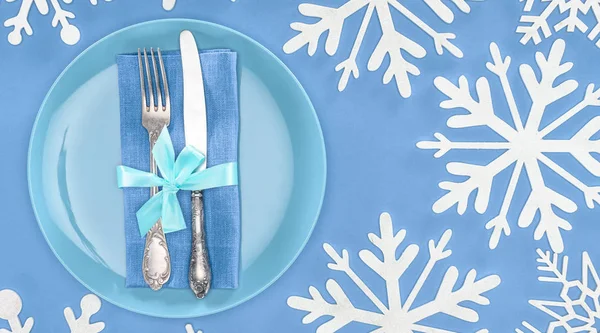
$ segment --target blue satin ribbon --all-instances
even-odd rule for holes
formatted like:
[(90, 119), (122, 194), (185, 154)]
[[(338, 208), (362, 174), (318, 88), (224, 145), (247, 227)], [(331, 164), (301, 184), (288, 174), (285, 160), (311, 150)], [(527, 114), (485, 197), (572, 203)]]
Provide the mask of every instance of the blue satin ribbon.
[(195, 171), (204, 162), (205, 157), (200, 151), (191, 146), (187, 146), (181, 151), (176, 160), (172, 141), (166, 126), (162, 131), (153, 148), (152, 152), (158, 168), (163, 178), (151, 173), (124, 166), (117, 166), (117, 180), (119, 188), (128, 187), (162, 187), (161, 191), (149, 199), (136, 213), (140, 233), (143, 237), (159, 219), (161, 219), (164, 232), (169, 233), (185, 229), (186, 227), (183, 215), (176, 194), (180, 190), (201, 190), (238, 184), (238, 171), (236, 162), (220, 164), (201, 171)]

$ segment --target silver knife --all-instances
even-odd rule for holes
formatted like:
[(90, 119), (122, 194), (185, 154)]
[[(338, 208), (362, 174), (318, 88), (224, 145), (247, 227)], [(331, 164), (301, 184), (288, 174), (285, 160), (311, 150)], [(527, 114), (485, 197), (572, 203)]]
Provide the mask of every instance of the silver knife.
[[(180, 44), (183, 73), (183, 87), (184, 127), (186, 144), (194, 147), (207, 156), (207, 124), (205, 99), (202, 72), (197, 45), (193, 35), (189, 30), (183, 30), (180, 35)], [(201, 191), (192, 191), (192, 245), (189, 274), (189, 285), (197, 298), (204, 298), (210, 289), (211, 283), (211, 273), (205, 237), (203, 199)], [(202, 170), (206, 168), (205, 162), (197, 170)]]

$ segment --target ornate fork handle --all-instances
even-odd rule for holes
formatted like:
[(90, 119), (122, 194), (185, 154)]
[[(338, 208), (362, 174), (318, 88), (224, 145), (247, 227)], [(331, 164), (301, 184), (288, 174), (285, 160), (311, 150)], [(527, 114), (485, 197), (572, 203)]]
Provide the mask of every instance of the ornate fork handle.
[[(146, 241), (144, 249), (144, 254), (142, 267), (144, 281), (154, 290), (160, 290), (166, 282), (170, 279), (171, 269), (170, 257), (166, 240), (160, 219), (156, 223), (146, 235)], [(150, 172), (157, 174), (157, 167), (152, 152), (154, 146), (160, 133), (160, 130), (149, 131), (150, 149)], [(152, 196), (158, 193), (158, 187), (152, 187), (150, 190)]]
[(200, 191), (192, 191), (192, 250), (190, 262), (189, 277), (189, 284), (196, 297), (200, 299), (205, 297), (209, 290), (211, 285), (211, 271), (209, 263), (208, 253), (205, 238), (205, 232), (203, 202), (203, 197)]

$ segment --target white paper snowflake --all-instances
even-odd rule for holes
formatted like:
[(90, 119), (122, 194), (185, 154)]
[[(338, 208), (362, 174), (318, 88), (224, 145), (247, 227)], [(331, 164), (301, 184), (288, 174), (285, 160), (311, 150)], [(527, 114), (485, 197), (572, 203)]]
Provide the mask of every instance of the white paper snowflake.
[(176, 0), (162, 0), (162, 4), (164, 9), (168, 11), (172, 10), (174, 7), (176, 3)]
[(90, 323), (91, 316), (97, 313), (101, 307), (101, 301), (96, 295), (88, 294), (82, 298), (80, 303), (81, 311), (81, 316), (76, 319), (73, 311), (70, 307), (64, 308), (64, 315), (68, 325), (72, 333), (100, 333), (105, 327), (104, 322)]
[(4, 329), (0, 329), (0, 333), (30, 333), (34, 323), (34, 318), (27, 318), (24, 324), (21, 324), (19, 317), (23, 305), (20, 296), (15, 291), (8, 289), (0, 290), (0, 319), (7, 320), (11, 331)]
[[(80, 304), (81, 309), (79, 318), (75, 318), (75, 313), (72, 308), (68, 307), (64, 308), (64, 317), (67, 323), (71, 333), (99, 333), (103, 331), (105, 327), (105, 322), (99, 322), (91, 323), (90, 320), (93, 315), (99, 312), (102, 304), (101, 300), (95, 294), (88, 294), (82, 298)], [(10, 331), (5, 329), (0, 329), (0, 333), (30, 333), (34, 324), (34, 319), (30, 317), (26, 319), (25, 323), (21, 324), (19, 316), (23, 306), (20, 296), (15, 291), (8, 289), (0, 290), (0, 319), (8, 321)], [(185, 329), (186, 333), (202, 333), (201, 329), (195, 332), (192, 324), (186, 324)]]
[[(69, 20), (75, 18), (74, 14), (62, 8), (59, 0), (20, 0), (20, 6), (16, 15), (8, 19), (4, 22), (4, 27), (11, 27), (14, 29), (8, 35), (8, 40), (11, 44), (16, 45), (21, 44), (23, 37), (23, 32), (30, 36), (34, 33), (29, 21), (29, 16), (33, 6), (35, 6), (40, 14), (47, 15), (50, 9), (48, 2), (49, 1), (53, 11), (52, 27), (57, 27), (60, 23), (60, 35), (63, 42), (69, 45), (75, 45), (80, 39), (80, 32), (78, 28), (70, 23)], [(98, 0), (90, 0), (92, 5), (97, 5)], [(61, 0), (66, 4), (70, 4), (73, 0)], [(16, 0), (6, 0), (9, 2), (15, 2)]]
[[(451, 250), (444, 249), (451, 238), (452, 230), (447, 230), (437, 243), (431, 239), (428, 245), (429, 259), (407, 297), (402, 299), (399, 281), (420, 252), (417, 244), (407, 245), (397, 259), (397, 253), (406, 235), (406, 231), (402, 230), (394, 234), (391, 216), (384, 212), (380, 217), (380, 235), (369, 234), (369, 241), (382, 252), (383, 260), (370, 250), (363, 250), (358, 253), (362, 261), (385, 281), (387, 292), (387, 305), (382, 302), (350, 266), (348, 250), (342, 250), (341, 255), (330, 245), (325, 242), (324, 249), (334, 262), (327, 265), (331, 270), (344, 272), (378, 309), (379, 313), (356, 308), (336, 280), (330, 278), (326, 283), (326, 289), (333, 299), (334, 303), (329, 303), (314, 286), (309, 287), (310, 298), (290, 296), (287, 303), (292, 308), (308, 312), (303, 319), (303, 324), (309, 324), (323, 316), (333, 317), (319, 326), (316, 332), (335, 332), (351, 322), (360, 322), (378, 327), (374, 332), (440, 332), (450, 333), (450, 331), (434, 328), (420, 322), (437, 314), (444, 314), (468, 322), (477, 322), (479, 318), (478, 312), (466, 306), (471, 302), (482, 305), (489, 305), (489, 300), (482, 295), (500, 284), (500, 276), (492, 275), (476, 280), (476, 271), (473, 269), (468, 272), (461, 287), (456, 286), (459, 275), (458, 269), (453, 266), (448, 268), (438, 288), (435, 298), (429, 302), (414, 306), (416, 299), (436, 264), (451, 255)], [(481, 330), (477, 333), (484, 333), (488, 330)]]
[[(409, 74), (416, 76), (420, 74), (419, 69), (405, 58), (406, 54), (416, 58), (424, 58), (427, 52), (424, 47), (396, 29), (391, 7), (432, 39), (436, 50), (439, 55), (443, 54), (444, 49), (459, 58), (463, 58), (463, 52), (451, 42), (456, 36), (452, 33), (444, 33), (434, 30), (430, 25), (413, 13), (410, 8), (414, 0), (348, 0), (338, 8), (334, 8), (306, 3), (300, 4), (298, 8), (302, 15), (319, 19), (317, 23), (310, 24), (295, 22), (291, 24), (291, 28), (299, 32), (296, 36), (290, 39), (283, 47), (284, 53), (293, 53), (308, 44), (308, 55), (314, 55), (317, 49), (321, 35), (327, 32), (325, 50), (329, 55), (333, 55), (337, 52), (345, 20), (365, 7), (363, 19), (348, 58), (337, 65), (335, 71), (342, 71), (338, 86), (338, 91), (343, 91), (347, 86), (350, 76), (359, 77), (359, 71), (357, 63), (357, 57), (365, 36), (367, 28), (375, 13), (381, 27), (382, 35), (376, 47), (369, 58), (367, 66), (368, 70), (375, 71), (381, 67), (387, 55), (390, 59), (388, 67), (383, 76), (383, 83), (387, 84), (395, 79), (399, 93), (404, 97), (409, 97), (412, 91), (410, 82)], [(418, 0), (424, 2), (444, 23), (453, 23), (455, 14), (447, 3), (452, 2), (461, 12), (470, 13), (470, 7), (465, 0)]]
[[(5, 0), (8, 2), (20, 2), (20, 6), (16, 15), (8, 19), (4, 22), (4, 27), (12, 27), (13, 29), (8, 35), (8, 40), (12, 45), (19, 45), (22, 41), (24, 33), (30, 36), (34, 33), (29, 21), (29, 16), (33, 6), (35, 6), (40, 14), (45, 15), (49, 13), (51, 5), (54, 15), (51, 23), (52, 27), (57, 27), (60, 23), (60, 35), (63, 42), (69, 45), (75, 45), (80, 39), (80, 32), (78, 28), (70, 23), (69, 20), (75, 18), (74, 14), (62, 8), (61, 3), (67, 4), (71, 4), (73, 0)], [(165, 10), (170, 11), (175, 7), (176, 0), (162, 0), (162, 5)], [(97, 5), (99, 0), (89, 0), (92, 5)], [(103, 0), (109, 2), (113, 0)]]
[[(596, 333), (598, 329), (594, 326), (600, 315), (600, 280), (595, 268), (586, 251), (582, 253), (582, 274), (580, 280), (568, 280), (567, 274), (568, 266), (568, 257), (564, 256), (560, 264), (558, 253), (551, 255), (549, 251), (544, 252), (538, 248), (538, 270), (547, 275), (538, 277), (540, 282), (555, 283), (561, 285), (560, 300), (556, 301), (542, 300), (529, 300), (530, 304), (539, 310), (551, 316), (554, 320), (549, 323), (545, 332), (550, 333), (558, 332), (573, 333)], [(526, 321), (521, 324), (528, 330), (534, 333), (542, 332)], [(516, 329), (516, 333), (525, 333), (520, 329)]]
[[(435, 157), (439, 158), (451, 150), (464, 150), (474, 154), (482, 150), (496, 150), (500, 155), (487, 165), (478, 165), (460, 162), (450, 162), (445, 166), (450, 174), (467, 178), (462, 182), (443, 181), (438, 186), (448, 192), (433, 204), (433, 211), (437, 213), (444, 212), (456, 204), (458, 213), (462, 215), (468, 206), (470, 194), (477, 192), (473, 206), (478, 213), (484, 213), (488, 207), (493, 180), (501, 172), (514, 164), (514, 168), (498, 215), (486, 224), (486, 229), (493, 229), (488, 246), (496, 249), (502, 234), (508, 236), (511, 232), (507, 216), (521, 174), (524, 169), (532, 190), (518, 218), (518, 227), (527, 228), (535, 221), (537, 212), (541, 215), (533, 237), (539, 241), (545, 234), (554, 252), (563, 252), (562, 230), (571, 230), (571, 224), (555, 213), (555, 208), (567, 213), (573, 213), (577, 208), (575, 202), (550, 188), (545, 182), (540, 167), (544, 165), (581, 191), (589, 208), (600, 202), (600, 187), (587, 185), (571, 173), (556, 163), (548, 153), (567, 153), (574, 157), (593, 175), (600, 176), (600, 164), (591, 154), (600, 152), (599, 142), (590, 138), (600, 129), (600, 117), (595, 117), (581, 128), (573, 137), (564, 139), (547, 139), (546, 137), (575, 115), (590, 106), (600, 106), (600, 89), (596, 90), (593, 84), (588, 85), (583, 98), (576, 105), (565, 111), (548, 125), (540, 128), (541, 121), (548, 106), (576, 91), (578, 87), (578, 81), (558, 79), (570, 71), (572, 63), (562, 63), (565, 46), (564, 40), (556, 40), (547, 57), (538, 51), (536, 60), (541, 76), (539, 77), (531, 66), (524, 64), (519, 67), (520, 76), (532, 102), (528, 111), (519, 112), (512, 90), (522, 87), (511, 87), (508, 77), (511, 57), (502, 58), (498, 46), (493, 42), (490, 48), (493, 61), (486, 66), (500, 81), (514, 126), (499, 118), (492, 102), (490, 86), (486, 78), (482, 77), (476, 81), (477, 100), (471, 95), (469, 83), (466, 77), (460, 76), (457, 86), (444, 77), (435, 78), (435, 87), (450, 98), (439, 105), (445, 109), (463, 108), (468, 113), (451, 116), (447, 122), (448, 127), (457, 129), (484, 126), (503, 138), (497, 142), (486, 141), (454, 142), (439, 133), (434, 134), (438, 141), (422, 141), (416, 145), (422, 149), (436, 149)], [(524, 123), (521, 116), (528, 117)]]
[[(81, 316), (76, 319), (73, 310), (69, 307), (65, 308), (64, 312), (64, 316), (70, 329), (70, 333), (98, 333), (102, 331), (105, 325), (101, 322), (97, 323), (90, 323), (90, 317), (101, 309), (101, 302), (99, 298), (91, 293), (82, 298), (81, 303)], [(34, 318), (28, 318), (22, 326), (19, 317), (18, 317), (22, 309), (22, 301), (19, 295), (15, 291), (8, 289), (0, 290), (0, 319), (7, 320), (11, 331), (4, 329), (0, 329), (0, 333), (30, 333), (34, 323)]]
[[(542, 41), (541, 32), (546, 39), (552, 35), (552, 29), (548, 21), (553, 14), (559, 15), (567, 12), (564, 18), (559, 22), (553, 26), (554, 31), (558, 32), (564, 29), (571, 34), (577, 30), (583, 33), (588, 33), (589, 28), (582, 18), (591, 13), (595, 24), (587, 36), (592, 42), (596, 40), (600, 33), (600, 0), (542, 0), (538, 2), (543, 9), (539, 15), (532, 15), (526, 14), (522, 15), (520, 21), (525, 24), (517, 27), (517, 32), (523, 34), (521, 41), (522, 45), (532, 40), (536, 45)], [(534, 8), (535, 0), (520, 0), (521, 2), (525, 1), (524, 13), (530, 13)], [(600, 40), (598, 40), (595, 45), (600, 48)]]
[(193, 326), (191, 324), (188, 324), (185, 326), (186, 332), (187, 333), (204, 333), (200, 330), (199, 330), (196, 332), (194, 330)]

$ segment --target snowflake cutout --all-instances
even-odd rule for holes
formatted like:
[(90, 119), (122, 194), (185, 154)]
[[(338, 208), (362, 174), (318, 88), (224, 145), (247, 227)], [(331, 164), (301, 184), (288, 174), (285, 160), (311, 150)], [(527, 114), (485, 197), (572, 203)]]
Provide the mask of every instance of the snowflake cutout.
[(200, 330), (199, 330), (196, 332), (191, 324), (187, 324), (185, 327), (186, 331), (186, 333), (204, 333)]
[[(518, 26), (516, 32), (522, 34), (521, 43), (525, 44), (532, 40), (536, 45), (542, 41), (541, 32), (546, 39), (552, 35), (552, 29), (549, 24), (548, 20), (553, 13), (561, 14), (567, 12), (569, 13), (565, 18), (553, 26), (554, 31), (558, 32), (564, 29), (571, 34), (577, 30), (582, 33), (587, 33), (589, 29), (588, 25), (583, 22), (582, 17), (587, 15), (591, 12), (595, 21), (595, 25), (591, 30), (587, 36), (592, 42), (596, 40), (600, 33), (600, 0), (541, 0), (544, 10), (538, 15), (533, 15), (525, 14), (521, 16), (520, 22), (525, 24)], [(533, 9), (535, 0), (525, 0), (524, 13), (530, 13)], [(598, 40), (595, 45), (600, 48), (600, 40)]]
[(19, 295), (15, 291), (8, 289), (4, 290), (0, 290), (0, 319), (7, 320), (11, 331), (4, 329), (0, 329), (0, 333), (30, 333), (34, 323), (34, 318), (27, 318), (23, 325), (19, 319), (19, 315), (22, 310), (22, 301)]
[[(92, 316), (100, 311), (102, 303), (100, 299), (94, 294), (88, 294), (82, 298), (80, 304), (81, 310), (79, 318), (75, 318), (75, 313), (71, 307), (64, 308), (64, 316), (71, 333), (99, 333), (103, 331), (105, 327), (105, 323), (101, 322), (91, 323), (90, 320)], [(13, 290), (6, 289), (0, 291), (0, 319), (8, 321), (10, 331), (0, 328), (0, 333), (31, 333), (34, 322), (33, 318), (27, 318), (24, 324), (21, 324), (19, 316), (23, 306), (22, 301), (18, 293)], [(191, 324), (186, 324), (185, 329), (186, 333), (202, 333), (201, 329), (196, 332)]]
[[(49, 7), (48, 0), (20, 0), (20, 7), (18, 12), (15, 16), (8, 19), (4, 22), (4, 27), (11, 27), (14, 29), (8, 35), (8, 40), (11, 44), (16, 45), (21, 44), (23, 37), (23, 32), (30, 36), (34, 33), (29, 21), (29, 15), (34, 4), (40, 14), (45, 15), (49, 14)], [(73, 13), (63, 9), (59, 0), (49, 0), (54, 13), (52, 21), (52, 27), (57, 27), (60, 23), (60, 36), (64, 43), (71, 45), (76, 44), (80, 39), (80, 30), (68, 21), (76, 17)], [(97, 5), (98, 0), (90, 0), (92, 5)], [(73, 0), (61, 0), (66, 4), (70, 4)], [(6, 0), (13, 3), (16, 0)]]
[[(452, 235), (451, 230), (447, 230), (437, 243), (431, 239), (428, 245), (429, 259), (406, 299), (402, 299), (399, 282), (403, 275), (413, 262), (419, 253), (419, 246), (415, 244), (407, 245), (398, 259), (396, 254), (406, 235), (406, 230), (401, 230), (394, 235), (391, 217), (387, 212), (380, 215), (380, 235), (369, 234), (369, 241), (382, 252), (383, 260), (379, 259), (372, 250), (363, 250), (359, 252), (360, 259), (386, 282), (388, 305), (384, 304), (350, 266), (348, 250), (342, 250), (341, 255), (328, 243), (323, 244), (324, 250), (334, 262), (328, 264), (329, 269), (345, 273), (380, 311), (376, 312), (356, 308), (336, 280), (330, 278), (326, 283), (326, 289), (333, 299), (333, 304), (326, 301), (316, 287), (309, 287), (310, 298), (292, 296), (288, 298), (288, 305), (295, 309), (309, 312), (303, 319), (303, 324), (309, 324), (323, 316), (329, 316), (333, 318), (320, 325), (316, 332), (335, 332), (351, 322), (359, 322), (379, 327), (372, 332), (443, 332), (452, 333), (449, 331), (430, 327), (419, 322), (437, 314), (444, 314), (468, 322), (477, 322), (479, 318), (478, 312), (460, 303), (471, 302), (481, 305), (489, 305), (489, 300), (482, 294), (499, 286), (500, 276), (492, 275), (476, 280), (476, 271), (473, 269), (468, 272), (462, 286), (455, 289), (459, 274), (458, 269), (453, 266), (448, 268), (438, 289), (436, 298), (422, 305), (412, 306), (436, 264), (451, 255), (451, 250), (445, 249)], [(488, 330), (479, 330), (478, 333), (486, 333)]]
[(164, 10), (169, 11), (173, 9), (176, 3), (176, 0), (162, 0), (162, 5), (164, 9)]
[[(551, 256), (549, 251), (544, 252), (538, 248), (538, 270), (550, 275), (537, 277), (542, 282), (561, 284), (560, 300), (556, 301), (540, 300), (529, 300), (531, 305), (555, 319), (548, 324), (546, 332), (550, 333), (559, 332), (572, 333), (583, 332), (594, 333), (598, 331), (594, 326), (596, 318), (600, 318), (600, 280), (595, 268), (587, 252), (582, 253), (582, 271), (581, 280), (567, 280), (568, 257), (564, 256), (561, 265), (557, 252)], [(542, 332), (526, 321), (521, 324), (530, 332), (537, 333)], [(525, 333), (520, 329), (516, 329), (516, 333)]]
[[(60, 24), (60, 36), (63, 42), (68, 45), (75, 45), (80, 39), (80, 30), (68, 21), (75, 18), (74, 14), (62, 8), (60, 1), (65, 4), (71, 4), (73, 0), (7, 0), (7, 2), (11, 2), (20, 1), (20, 6), (18, 12), (15, 16), (8, 19), (4, 22), (4, 27), (12, 27), (13, 29), (8, 35), (8, 41), (13, 45), (17, 45), (21, 43), (23, 39), (23, 33), (30, 36), (34, 33), (29, 21), (29, 15), (35, 5), (39, 13), (46, 16), (50, 10), (50, 5), (54, 13), (53, 18), (51, 23), (52, 27), (56, 27)], [(173, 9), (177, 0), (162, 0), (162, 5), (165, 10), (169, 11)], [(98, 0), (90, 0), (90, 3), (94, 6), (98, 4)], [(113, 0), (103, 0), (109, 2)]]
[(416, 145), (422, 149), (436, 149), (435, 157), (439, 158), (451, 150), (459, 150), (475, 152), (482, 150), (495, 150), (501, 152), (498, 157), (485, 166), (459, 162), (449, 162), (446, 167), (451, 175), (467, 177), (464, 182), (443, 181), (438, 186), (448, 192), (433, 204), (433, 212), (440, 213), (457, 204), (457, 212), (461, 215), (466, 211), (471, 193), (477, 192), (474, 205), (476, 211), (481, 214), (487, 210), (493, 181), (498, 174), (514, 164), (514, 168), (498, 215), (486, 224), (486, 229), (493, 229), (488, 246), (492, 249), (496, 248), (502, 235), (510, 235), (511, 231), (507, 216), (520, 175), (524, 169), (532, 189), (518, 219), (518, 226), (527, 229), (534, 221), (538, 211), (541, 216), (534, 233), (535, 240), (539, 240), (545, 235), (554, 252), (562, 252), (564, 248), (561, 230), (572, 230), (571, 224), (556, 214), (555, 208), (567, 213), (574, 213), (578, 207), (575, 202), (546, 185), (539, 165), (544, 165), (581, 191), (587, 205), (590, 209), (600, 202), (600, 187), (587, 185), (555, 162), (546, 154), (560, 152), (569, 154), (579, 161), (583, 167), (595, 176), (600, 176), (600, 164), (591, 154), (600, 152), (599, 142), (590, 138), (600, 129), (600, 117), (595, 117), (581, 128), (572, 138), (557, 140), (546, 139), (547, 136), (575, 115), (590, 106), (600, 106), (600, 89), (596, 90), (593, 84), (588, 85), (584, 95), (580, 102), (566, 111), (544, 128), (540, 128), (541, 120), (548, 106), (576, 91), (579, 83), (573, 80), (559, 80), (559, 76), (568, 73), (572, 67), (572, 63), (562, 63), (565, 47), (564, 40), (556, 40), (547, 57), (539, 52), (535, 56), (541, 75), (539, 79), (532, 67), (525, 64), (520, 66), (520, 75), (532, 102), (527, 119), (523, 124), (507, 75), (511, 62), (511, 57), (502, 58), (498, 46), (493, 42), (490, 47), (493, 63), (487, 63), (488, 70), (499, 78), (514, 123), (514, 127), (497, 116), (492, 102), (490, 85), (485, 77), (478, 79), (475, 84), (478, 100), (471, 96), (469, 83), (466, 77), (461, 76), (457, 86), (441, 76), (434, 81), (436, 87), (450, 99), (439, 104), (444, 109), (462, 108), (469, 113), (451, 116), (447, 123), (448, 127), (458, 129), (485, 126), (503, 138), (497, 142), (484, 141), (454, 142), (439, 133), (434, 134), (438, 141), (422, 141)]
[(96, 295), (88, 294), (82, 298), (80, 303), (81, 311), (81, 316), (76, 319), (73, 310), (69, 307), (65, 308), (64, 315), (68, 325), (72, 333), (99, 333), (105, 328), (105, 324), (103, 322), (91, 323), (90, 320), (91, 316), (99, 312), (101, 305), (101, 301)]
[[(434, 29), (410, 10), (408, 4), (412, 1), (400, 0), (349, 0), (337, 8), (329, 7), (306, 3), (300, 4), (298, 8), (301, 14), (305, 16), (319, 19), (317, 23), (310, 24), (295, 22), (290, 25), (292, 29), (300, 32), (283, 45), (283, 51), (289, 54), (295, 52), (307, 44), (309, 56), (315, 55), (321, 35), (327, 32), (325, 51), (331, 56), (337, 52), (345, 20), (366, 7), (363, 19), (348, 58), (337, 65), (335, 71), (342, 71), (338, 86), (338, 91), (342, 91), (346, 88), (351, 74), (355, 79), (359, 77), (357, 58), (360, 49), (368, 26), (375, 12), (382, 30), (382, 36), (367, 62), (367, 70), (376, 71), (381, 67), (386, 56), (390, 59), (389, 65), (383, 76), (383, 83), (388, 84), (394, 78), (400, 95), (406, 98), (411, 96), (412, 91), (409, 74), (415, 76), (421, 75), (419, 69), (405, 58), (406, 54), (416, 58), (424, 58), (427, 53), (425, 48), (396, 29), (391, 9), (393, 8), (432, 39), (437, 53), (441, 56), (445, 49), (456, 57), (463, 58), (463, 53), (452, 41), (456, 36), (452, 33), (439, 32)], [(448, 24), (454, 22), (454, 14), (451, 7), (441, 0), (421, 0), (434, 12), (439, 19)], [(465, 0), (450, 0), (463, 13), (470, 13), (470, 7)]]
[[(64, 312), (64, 316), (71, 333), (99, 333), (103, 330), (105, 326), (102, 322), (90, 324), (90, 317), (101, 309), (101, 302), (99, 298), (91, 293), (82, 298), (81, 303), (81, 316), (76, 319), (73, 310), (69, 307), (65, 308)], [(11, 331), (0, 329), (0, 333), (30, 333), (34, 323), (34, 318), (29, 318), (26, 320), (24, 325), (22, 325), (18, 316), (22, 309), (22, 301), (19, 295), (15, 291), (8, 289), (0, 290), (0, 319), (7, 320)]]

